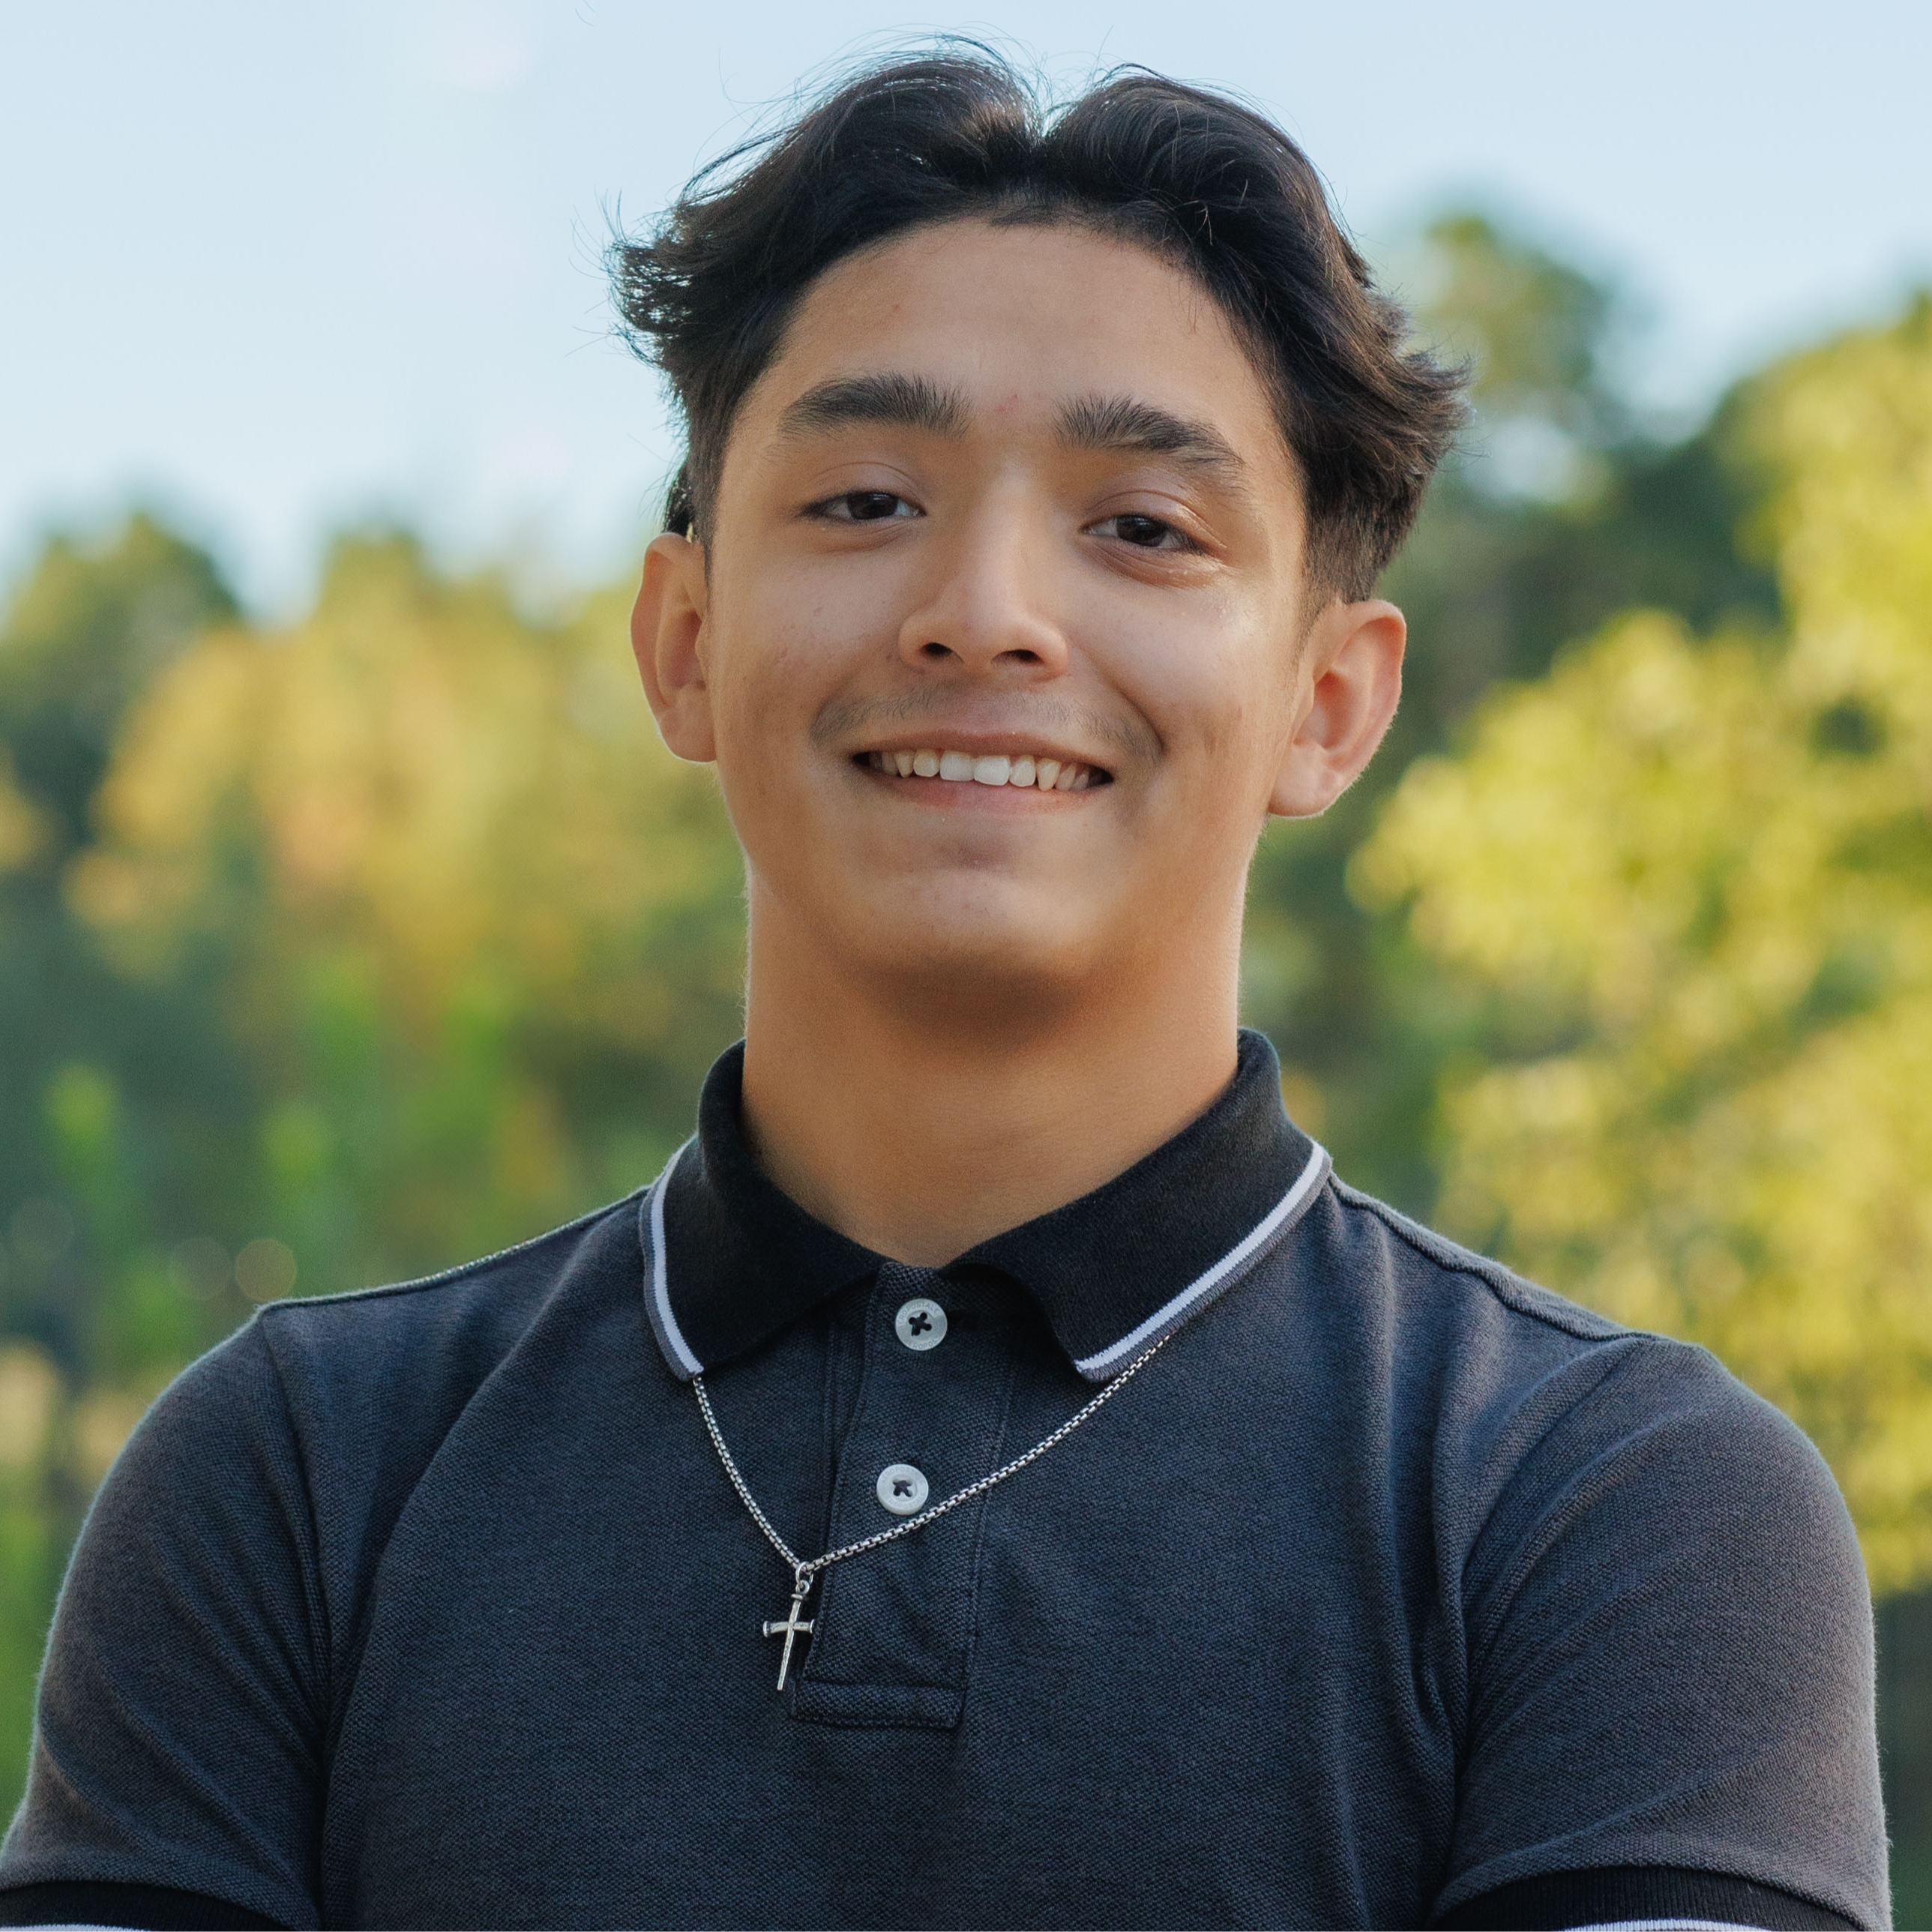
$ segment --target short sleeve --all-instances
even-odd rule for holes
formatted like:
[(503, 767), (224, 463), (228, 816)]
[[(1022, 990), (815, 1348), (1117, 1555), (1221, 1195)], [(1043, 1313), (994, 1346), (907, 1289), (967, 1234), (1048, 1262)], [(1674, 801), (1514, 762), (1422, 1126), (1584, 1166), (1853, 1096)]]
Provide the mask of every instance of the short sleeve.
[(222, 1900), (290, 1926), (316, 1925), (327, 1646), (309, 1508), (283, 1393), (257, 1321), (189, 1369), (165, 1392), (131, 1437), (93, 1504), (62, 1590), (43, 1677), (26, 1796), (0, 1850), (0, 1888), (76, 1881), (168, 1887)]
[(1872, 1615), (1858, 1549), (1846, 1508), (1822, 1459), (1799, 1431), (1700, 1350), (1646, 1340), (1540, 1440), (1514, 1473), (1472, 1551), (1464, 1599), (1469, 1670), (1467, 1730), (1450, 1868), (1436, 1916), (1522, 1880), (1622, 1866), (1718, 1874), (1771, 1886), (1870, 1927), (1888, 1922), (1886, 1846), (1875, 1739)]

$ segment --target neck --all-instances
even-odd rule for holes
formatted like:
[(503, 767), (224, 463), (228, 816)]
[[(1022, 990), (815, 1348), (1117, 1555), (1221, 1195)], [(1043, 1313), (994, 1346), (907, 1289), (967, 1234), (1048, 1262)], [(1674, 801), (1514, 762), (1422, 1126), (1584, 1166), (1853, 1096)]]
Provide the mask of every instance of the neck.
[(1222, 928), (1189, 944), (1167, 941), (1101, 982), (1046, 993), (1023, 988), (968, 1010), (941, 989), (869, 980), (818, 946), (754, 889), (748, 964), (743, 1116), (751, 1142), (770, 1179), (814, 1216), (874, 1250), (914, 1265), (939, 1266), (982, 1240), (1088, 1193), (1157, 1148), (1208, 1107), (1232, 1078), (1235, 1066), (1240, 907)]

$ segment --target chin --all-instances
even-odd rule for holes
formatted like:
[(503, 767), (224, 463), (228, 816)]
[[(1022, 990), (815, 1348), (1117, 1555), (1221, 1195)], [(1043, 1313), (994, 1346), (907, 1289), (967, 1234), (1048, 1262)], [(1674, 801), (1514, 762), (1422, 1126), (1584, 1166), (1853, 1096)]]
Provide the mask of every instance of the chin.
[(1064, 902), (1052, 910), (1032, 905), (989, 908), (982, 900), (968, 908), (908, 908), (902, 898), (872, 926), (878, 942), (866, 947), (866, 968), (872, 975), (951, 1002), (1041, 1000), (1071, 990), (1085, 982), (1108, 955), (1093, 922), (1072, 915)]

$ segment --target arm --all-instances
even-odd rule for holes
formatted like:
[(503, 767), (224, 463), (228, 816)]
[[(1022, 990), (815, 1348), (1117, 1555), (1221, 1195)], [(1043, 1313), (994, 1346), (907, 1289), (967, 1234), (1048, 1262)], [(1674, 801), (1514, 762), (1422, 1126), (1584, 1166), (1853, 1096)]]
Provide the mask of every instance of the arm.
[(116, 1462), (91, 1510), (61, 1596), (43, 1678), (27, 1795), (0, 1851), (0, 1915), (56, 1910), (112, 1922), (119, 1908), (140, 1910), (146, 1924), (317, 1924), (322, 1747), (328, 1706), (326, 1628), (306, 1488), (280, 1382), (256, 1322), (190, 1368), (162, 1396)]
[(1476, 1541), (1464, 1592), (1471, 1688), (1451, 1870), (1434, 1915), (1438, 1925), (1546, 1926), (1691, 1918), (1770, 1928), (1885, 1924), (1888, 1911), (1885, 1838), (1874, 1734), (1871, 1610), (1848, 1514), (1821, 1459), (1797, 1430), (1698, 1351), (1658, 1341), (1639, 1346), (1528, 1453)]

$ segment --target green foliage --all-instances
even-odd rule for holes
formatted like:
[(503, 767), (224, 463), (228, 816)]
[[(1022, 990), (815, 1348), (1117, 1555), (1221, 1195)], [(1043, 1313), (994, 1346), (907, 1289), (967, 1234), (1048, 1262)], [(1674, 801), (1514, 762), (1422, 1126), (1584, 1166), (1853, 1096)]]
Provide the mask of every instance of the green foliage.
[(1556, 497), (1574, 494), (1589, 480), (1593, 454), (1623, 440), (1628, 414), (1608, 368), (1624, 318), (1612, 290), (1526, 239), (1508, 234), (1484, 214), (1467, 212), (1444, 215), (1424, 230), (1409, 267), (1418, 317), (1449, 353), (1465, 361), (1472, 370), (1471, 398), (1485, 427), (1484, 442), (1502, 444), (1500, 471), (1489, 481), (1492, 492)]
[[(186, 986), (156, 995), (112, 970), (63, 891), (69, 864), (92, 836), (93, 802), (128, 708), (209, 623), (232, 618), (235, 608), (209, 557), (139, 514), (104, 543), (53, 537), (0, 619), (0, 1216), (26, 1208), (74, 1221), (64, 1167), (76, 1151), (50, 1112), (66, 1066), (113, 1067), (116, 1093), (130, 1097), (140, 1118), (116, 1126), (117, 1158), (164, 1215), (186, 1214), (198, 1188), (220, 1182), (188, 1120), (232, 1117), (245, 1072), (221, 1039), (218, 1016)], [(7, 1331), (34, 1338), (77, 1378), (86, 1376), (86, 1336), (98, 1319), (96, 1277), (78, 1242), (46, 1255), (31, 1242), (0, 1274), (0, 1313)], [(114, 1207), (110, 1245), (118, 1254), (130, 1209)]]
[(43, 1353), (23, 1344), (0, 1342), (0, 1764), (1, 1792), (16, 1784), (26, 1759), (38, 1666), (62, 1550), (62, 1522), (50, 1505), (45, 1462), (58, 1396), (58, 1376)]
[(338, 544), (310, 619), (279, 635), (231, 628), (210, 634), (154, 682), (134, 718), (98, 806), (100, 837), (68, 868), (68, 892), (126, 977), (167, 986), (197, 958), (260, 1089), (237, 1148), (223, 1238), (274, 1238), (294, 1253), (304, 1289), (344, 1287), (429, 1268), (518, 1238), (644, 1180), (685, 1134), (703, 1068), (736, 1030), (742, 938), (737, 854), (710, 777), (664, 752), (634, 692), (619, 598), (600, 596), (566, 622), (528, 619), (497, 582), (442, 578), (407, 539), (387, 535)]
[(6, 613), (0, 643), (0, 727), (20, 788), (46, 816), (56, 854), (86, 841), (88, 808), (107, 764), (122, 717), (129, 704), (209, 622), (233, 618), (236, 607), (209, 557), (165, 530), (148, 514), (136, 513), (105, 544), (82, 545), (62, 535), (52, 537)]
[(1858, 1522), (1875, 1585), (1895, 1590), (1932, 1575), (1932, 306), (1922, 303), (1896, 328), (1850, 336), (1769, 373), (1740, 400), (1735, 424), (1771, 483), (1757, 521), (1774, 542), (1788, 621), (1775, 634), (1729, 628), (1706, 637), (1662, 614), (1622, 618), (1561, 659), (1549, 677), (1486, 700), (1463, 754), (1413, 765), (1355, 869), (1371, 902), (1410, 901), (1414, 938), (1488, 1006), (1486, 1060), (1450, 1084), (1443, 1216), (1461, 1232), (1624, 1320), (1696, 1339), (1796, 1417), (1830, 1459)]
[[(1347, 890), (1348, 862), (1405, 768), (1455, 743), (1476, 703), (1498, 681), (1541, 676), (1562, 646), (1635, 604), (1673, 610), (1694, 624), (1774, 622), (1779, 607), (1774, 576), (1738, 531), (1759, 487), (1756, 460), (1740, 442), (1734, 400), (1688, 442), (1661, 446), (1636, 434), (1609, 373), (1625, 321), (1616, 295), (1480, 217), (1460, 215), (1434, 224), (1397, 266), (1418, 304), (1421, 334), (1474, 363), (1477, 413), (1464, 456), (1452, 458), (1383, 587), (1411, 622), (1404, 702), (1387, 742), (1364, 780), (1319, 822), (1273, 827), (1264, 840), (1251, 885), (1246, 987), (1247, 1016), (1273, 1036), (1291, 1070), (1291, 1101), (1351, 1178), (1420, 1216), (1430, 1213), (1436, 1190), (1433, 1096), (1444, 1067), (1482, 1048), (1480, 1018), (1463, 988), (1448, 982), (1394, 922), (1364, 910)], [(1527, 428), (1558, 439), (1539, 491), (1505, 488), (1485, 452)]]

